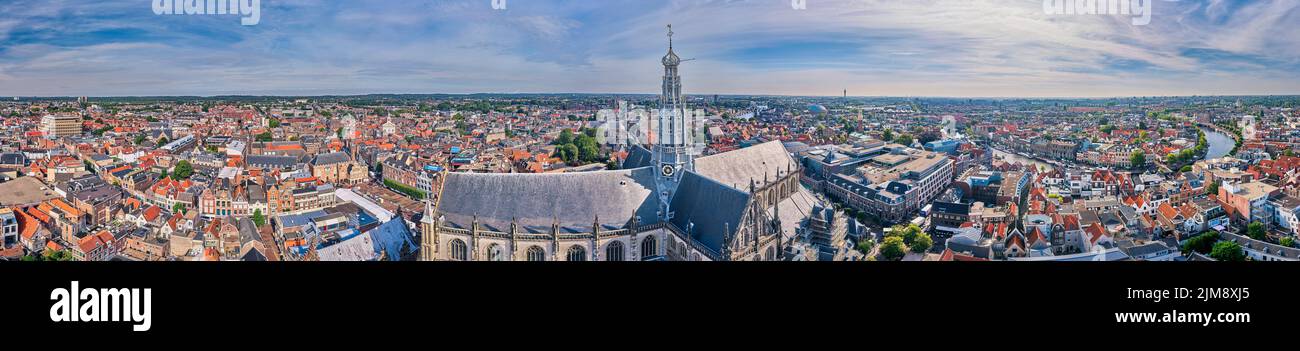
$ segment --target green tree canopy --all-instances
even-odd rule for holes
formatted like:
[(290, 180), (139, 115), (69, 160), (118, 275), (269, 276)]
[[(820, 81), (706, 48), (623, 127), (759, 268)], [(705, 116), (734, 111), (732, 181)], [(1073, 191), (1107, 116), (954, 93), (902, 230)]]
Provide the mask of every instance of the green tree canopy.
[(1264, 224), (1258, 221), (1255, 221), (1247, 225), (1247, 230), (1246, 234), (1253, 239), (1262, 241), (1267, 239), (1267, 233)]
[(880, 249), (880, 253), (886, 260), (896, 261), (902, 259), (906, 254), (907, 246), (903, 241), (902, 237), (898, 236), (890, 236), (885, 238)]
[(1211, 231), (1207, 231), (1199, 235), (1195, 236), (1183, 241), (1182, 248), (1182, 252), (1185, 254), (1190, 254), (1191, 252), (1195, 252), (1203, 254), (1209, 254), (1214, 245), (1219, 239), (1219, 233)]
[(188, 160), (180, 160), (174, 168), (172, 175), (173, 180), (183, 180), (188, 179), (192, 176), (193, 172), (193, 167)]
[(1234, 242), (1228, 241), (1220, 241), (1214, 245), (1210, 255), (1210, 257), (1216, 260), (1233, 262), (1246, 260), (1246, 255), (1241, 246)]
[(1136, 150), (1131, 154), (1130, 159), (1131, 166), (1134, 168), (1140, 168), (1146, 166), (1146, 157), (1144, 152), (1140, 150)]
[(928, 250), (933, 246), (933, 241), (929, 235), (925, 233), (919, 233), (916, 237), (909, 245), (912, 252), (917, 253), (923, 253)]

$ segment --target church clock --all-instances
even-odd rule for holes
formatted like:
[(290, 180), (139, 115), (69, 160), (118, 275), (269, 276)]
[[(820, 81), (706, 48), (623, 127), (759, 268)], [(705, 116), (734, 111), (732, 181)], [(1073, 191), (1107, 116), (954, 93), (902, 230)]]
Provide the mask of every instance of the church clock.
[(664, 164), (661, 169), (661, 174), (665, 177), (671, 177), (675, 174), (676, 170), (676, 169), (673, 165), (669, 164)]

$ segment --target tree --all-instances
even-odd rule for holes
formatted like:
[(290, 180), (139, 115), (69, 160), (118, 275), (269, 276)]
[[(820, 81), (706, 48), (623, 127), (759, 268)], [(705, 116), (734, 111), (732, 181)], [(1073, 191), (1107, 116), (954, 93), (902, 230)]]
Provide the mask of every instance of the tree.
[(268, 127), (271, 128), (277, 128), (280, 126), (280, 122), (278, 119), (274, 118), (269, 118), (268, 121)]
[(600, 159), (600, 150), (599, 145), (595, 138), (584, 133), (575, 140), (574, 145), (578, 151), (578, 157), (581, 162), (591, 162)]
[(172, 210), (174, 214), (184, 214), (186, 211), (186, 206), (182, 203), (175, 203), (173, 206)]
[(880, 254), (889, 261), (896, 261), (902, 259), (906, 254), (907, 247), (900, 236), (891, 236), (885, 238), (880, 249)]
[(1280, 242), (1281, 245), (1287, 247), (1295, 247), (1295, 243), (1293, 238), (1291, 237), (1284, 237)]
[(1263, 241), (1267, 239), (1267, 233), (1263, 223), (1255, 221), (1247, 225), (1247, 235), (1253, 239)]
[(573, 143), (574, 138), (574, 134), (570, 130), (566, 129), (561, 132), (559, 137), (552, 143), (555, 145), (562, 145), (569, 144)]
[(265, 217), (260, 209), (255, 209), (251, 218), (252, 221), (259, 227), (265, 226)]
[(922, 253), (928, 250), (933, 246), (933, 242), (931, 238), (928, 234), (923, 233), (919, 233), (915, 238), (909, 245), (912, 252), (917, 253)]
[(70, 253), (65, 250), (59, 250), (57, 251), (47, 251), (43, 256), (42, 261), (72, 261), (76, 259)]
[(1220, 186), (1218, 182), (1213, 182), (1206, 186), (1206, 192), (1208, 196), (1213, 197), (1217, 197), (1219, 192), (1219, 188)]
[(134, 144), (139, 145), (143, 143), (147, 138), (144, 134), (138, 134), (134, 139)]
[(1209, 254), (1215, 242), (1219, 241), (1219, 233), (1211, 231), (1207, 231), (1199, 235), (1189, 238), (1183, 242), (1181, 250), (1184, 254), (1190, 254), (1191, 252), (1195, 252), (1203, 254)]
[[(935, 130), (927, 130), (917, 134), (917, 139), (921, 144), (925, 144), (931, 142), (939, 140), (943, 137), (939, 131)], [(1046, 135), (1049, 137), (1051, 135)]]
[(1135, 150), (1130, 157), (1130, 163), (1133, 168), (1140, 168), (1146, 166), (1146, 157), (1144, 152), (1140, 150)]
[(898, 144), (905, 145), (911, 145), (913, 141), (913, 137), (910, 135), (906, 134), (902, 134), (895, 138), (894, 142)]
[(159, 145), (165, 145), (169, 143), (169, 139), (166, 137), (160, 137), (156, 144)]
[(1244, 251), (1240, 245), (1234, 242), (1228, 241), (1220, 241), (1214, 245), (1210, 255), (1210, 257), (1216, 260), (1233, 262), (1238, 261), (1246, 261), (1246, 256)]
[(175, 180), (183, 180), (187, 179), (191, 177), (193, 173), (193, 168), (189, 161), (185, 160), (180, 160), (177, 164), (174, 169), (171, 177)]
[(1181, 173), (1191, 172), (1193, 170), (1191, 165), (1184, 165), (1180, 170)]
[(168, 170), (164, 169), (161, 172), (159, 179), (164, 179), (169, 178), (169, 174)]
[(273, 134), (269, 131), (265, 131), (265, 132), (260, 133), (255, 136), (255, 140), (259, 142), (270, 142), (274, 140), (274, 138)]
[(872, 240), (864, 239), (859, 242), (856, 247), (859, 251), (865, 254), (871, 251), (875, 244)]
[(893, 131), (890, 129), (885, 129), (882, 136), (883, 141), (888, 142), (892, 142), (893, 140)]

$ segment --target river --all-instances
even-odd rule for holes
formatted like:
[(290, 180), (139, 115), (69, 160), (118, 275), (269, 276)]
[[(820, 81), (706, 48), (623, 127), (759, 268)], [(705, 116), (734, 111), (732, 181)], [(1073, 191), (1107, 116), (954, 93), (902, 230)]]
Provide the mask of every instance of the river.
[(1212, 159), (1224, 157), (1235, 147), (1235, 140), (1231, 137), (1227, 135), (1208, 128), (1204, 128), (1202, 129), (1205, 133), (1208, 145), (1208, 149), (1206, 159)]

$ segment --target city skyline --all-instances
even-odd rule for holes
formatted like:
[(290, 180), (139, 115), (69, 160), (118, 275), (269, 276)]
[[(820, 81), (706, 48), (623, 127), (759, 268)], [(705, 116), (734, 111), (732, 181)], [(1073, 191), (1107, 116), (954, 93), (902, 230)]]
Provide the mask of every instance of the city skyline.
[(663, 26), (671, 22), (679, 35), (674, 38), (682, 57), (697, 59), (684, 64), (682, 74), (693, 83), (686, 95), (839, 96), (845, 88), (853, 96), (887, 97), (1084, 98), (1141, 96), (1288, 95), (1300, 93), (1300, 37), (1284, 26), (1300, 16), (1300, 3), (1281, 1), (1155, 1), (1150, 25), (1132, 26), (1128, 16), (1045, 14), (1041, 1), (954, 1), (900, 2), (808, 0), (806, 10), (793, 9), (787, 1), (704, 1), (576, 3), (544, 1), (512, 1), (506, 10), (494, 10), (488, 0), (377, 4), (344, 4), (305, 1), (263, 1), (260, 25), (244, 26), (231, 16), (157, 16), (146, 3), (14, 2), (0, 7), (0, 96), (144, 96), (436, 94), (512, 93), (652, 94), (659, 75), (652, 62), (667, 40)]

